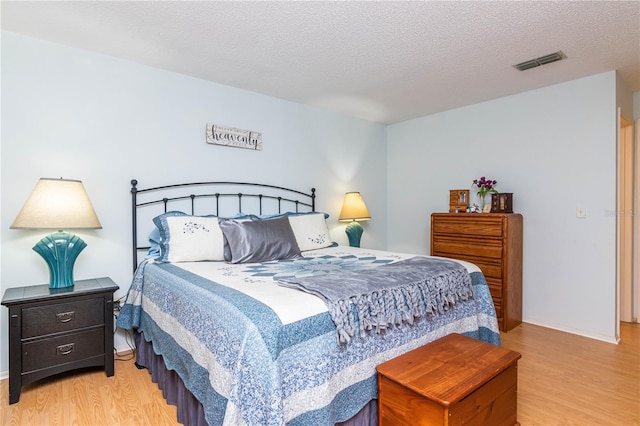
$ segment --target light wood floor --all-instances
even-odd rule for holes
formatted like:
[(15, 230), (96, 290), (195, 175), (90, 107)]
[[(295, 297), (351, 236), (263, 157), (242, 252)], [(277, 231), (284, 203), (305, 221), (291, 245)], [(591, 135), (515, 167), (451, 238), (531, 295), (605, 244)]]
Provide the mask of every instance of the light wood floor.
[(521, 353), (522, 357), (518, 363), (518, 419), (523, 426), (568, 425), (595, 425), (628, 426), (640, 424), (640, 324), (623, 324), (621, 328), (621, 344), (615, 345), (528, 324), (524, 324), (501, 336), (503, 346)]
[[(602, 425), (627, 426), (640, 424), (640, 325), (622, 324), (622, 344), (614, 345), (528, 324), (523, 324), (510, 332), (502, 335), (503, 346), (522, 353), (518, 366), (518, 419), (523, 426), (573, 425), (588, 426)], [(148, 371), (136, 369), (132, 361), (116, 362), (114, 376), (108, 379), (102, 371), (88, 371), (51, 378), (23, 387), (19, 403), (8, 406), (8, 380), (0, 380), (0, 426), (17, 425), (176, 425), (176, 408), (166, 404), (156, 385), (152, 383)]]

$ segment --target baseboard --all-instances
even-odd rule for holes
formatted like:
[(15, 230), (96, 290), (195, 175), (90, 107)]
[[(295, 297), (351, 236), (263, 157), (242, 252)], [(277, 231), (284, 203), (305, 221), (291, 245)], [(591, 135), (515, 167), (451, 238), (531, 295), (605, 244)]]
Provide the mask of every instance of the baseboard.
[(529, 324), (551, 329), (576, 335), (617, 345), (619, 343), (615, 337), (597, 335), (587, 333), (583, 330), (573, 329), (560, 326), (543, 322), (544, 321), (538, 321), (527, 319), (525, 322)]
[(131, 352), (135, 350), (135, 346), (131, 343), (121, 341), (119, 342), (115, 342), (114, 347), (115, 345), (114, 349), (115, 353), (121, 354)]
[(117, 358), (127, 358), (130, 356), (134, 355), (135, 349), (127, 345), (123, 346), (119, 346), (115, 348), (114, 352), (114, 356)]

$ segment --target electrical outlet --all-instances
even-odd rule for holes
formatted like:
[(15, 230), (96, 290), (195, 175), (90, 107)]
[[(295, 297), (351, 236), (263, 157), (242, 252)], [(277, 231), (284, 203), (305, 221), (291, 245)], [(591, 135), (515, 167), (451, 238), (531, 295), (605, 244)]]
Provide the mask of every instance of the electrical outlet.
[(586, 209), (583, 207), (577, 207), (576, 210), (576, 217), (579, 218), (586, 218)]

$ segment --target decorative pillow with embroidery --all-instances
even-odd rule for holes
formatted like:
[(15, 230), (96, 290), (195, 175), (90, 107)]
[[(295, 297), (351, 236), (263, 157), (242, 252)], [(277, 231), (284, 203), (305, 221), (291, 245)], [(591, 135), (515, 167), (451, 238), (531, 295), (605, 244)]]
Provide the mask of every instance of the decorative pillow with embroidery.
[(326, 220), (327, 215), (323, 213), (312, 213), (308, 214), (292, 214), (287, 216), (299, 247), (302, 252), (336, 245), (330, 238)]
[(197, 216), (187, 215), (181, 212), (168, 212), (152, 219), (160, 232), (160, 256), (157, 261), (168, 262), (211, 261), (224, 261), (224, 242), (223, 235), (218, 222), (218, 218), (214, 216)]

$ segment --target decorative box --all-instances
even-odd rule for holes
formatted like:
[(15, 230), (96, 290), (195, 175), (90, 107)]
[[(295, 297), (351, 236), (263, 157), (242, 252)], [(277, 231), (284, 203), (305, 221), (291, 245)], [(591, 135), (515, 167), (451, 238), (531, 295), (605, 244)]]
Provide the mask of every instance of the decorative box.
[(469, 201), (469, 190), (463, 190), (460, 189), (456, 190), (450, 190), (450, 204), (449, 213), (455, 213), (466, 212), (468, 207)]
[(492, 194), (491, 205), (491, 213), (513, 213), (513, 193), (499, 193), (497, 194)]

